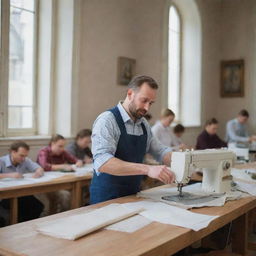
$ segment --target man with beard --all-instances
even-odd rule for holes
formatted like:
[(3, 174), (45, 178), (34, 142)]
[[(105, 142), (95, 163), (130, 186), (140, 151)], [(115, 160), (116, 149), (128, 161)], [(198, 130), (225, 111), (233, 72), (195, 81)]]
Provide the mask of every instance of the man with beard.
[[(166, 184), (171, 184), (174, 180), (174, 174), (165, 166), (170, 164), (171, 154), (171, 148), (162, 145), (157, 139), (153, 137), (148, 123), (144, 117), (155, 100), (157, 92), (158, 86), (155, 80), (147, 76), (137, 76), (130, 81), (127, 93), (125, 100), (109, 110), (99, 115), (93, 125), (92, 138), (92, 149), (94, 164), (94, 173), (90, 188), (90, 200), (91, 204), (97, 203), (120, 197), (137, 193), (140, 189), (140, 184), (144, 175), (157, 179)], [(142, 163), (146, 152), (152, 155), (159, 161), (165, 165), (146, 165)]]

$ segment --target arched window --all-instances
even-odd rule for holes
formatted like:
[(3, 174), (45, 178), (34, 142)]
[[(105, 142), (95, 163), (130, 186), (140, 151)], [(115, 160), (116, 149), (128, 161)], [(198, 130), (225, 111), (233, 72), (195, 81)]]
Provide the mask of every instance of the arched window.
[(178, 120), (180, 116), (179, 114), (180, 106), (180, 53), (181, 49), (180, 45), (181, 41), (180, 39), (181, 35), (181, 26), (180, 17), (175, 7), (171, 6), (169, 11), (168, 42), (168, 108), (172, 109), (175, 113)]
[(165, 26), (167, 26), (164, 43), (165, 44), (164, 49), (164, 83), (168, 85), (163, 90), (164, 104), (163, 108), (167, 106), (175, 112), (177, 121), (188, 127), (199, 126), (201, 125), (201, 40), (201, 21), (198, 8), (196, 2), (193, 0), (167, 0), (167, 3), (165, 17)]

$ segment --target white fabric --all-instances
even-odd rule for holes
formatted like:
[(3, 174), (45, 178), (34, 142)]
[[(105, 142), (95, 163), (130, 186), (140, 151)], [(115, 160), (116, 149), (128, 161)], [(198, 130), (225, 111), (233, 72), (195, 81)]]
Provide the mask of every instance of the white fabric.
[(64, 172), (54, 171), (44, 172), (44, 176), (37, 178), (33, 178), (34, 173), (27, 173), (23, 174), (23, 178), (15, 179), (17, 178), (6, 178), (0, 179), (0, 188), (3, 187), (12, 187), (24, 185), (34, 184), (42, 182), (47, 182), (53, 180), (53, 179), (68, 175), (83, 176), (89, 173), (93, 173), (93, 165), (91, 164), (87, 164), (82, 167), (79, 168), (74, 166), (75, 172)]
[[(177, 195), (178, 192), (176, 187), (158, 187), (160, 188), (156, 188), (142, 191), (137, 194), (138, 197), (141, 197), (149, 199), (156, 201), (164, 202), (164, 203), (180, 207), (186, 209), (203, 207), (208, 206), (223, 206), (227, 200), (233, 200), (237, 199), (241, 197), (241, 193), (237, 192), (231, 192), (211, 201), (202, 203), (187, 205), (184, 204), (171, 201), (163, 200), (162, 197), (164, 196)], [(210, 195), (214, 193), (207, 193), (203, 191), (201, 187), (201, 183), (195, 183), (197, 184), (190, 185), (183, 187), (183, 191), (185, 192), (189, 192), (195, 195)]]
[(149, 219), (139, 215), (135, 215), (135, 216), (129, 218), (111, 225), (105, 228), (105, 229), (117, 231), (126, 232), (131, 233), (143, 228), (144, 227), (153, 222)]
[(235, 179), (239, 179), (245, 181), (246, 183), (246, 181), (251, 183), (255, 183), (256, 185), (256, 180), (254, 179), (252, 179), (252, 174), (256, 174), (256, 169), (240, 169), (232, 168), (231, 170), (231, 174)]
[(139, 214), (153, 221), (156, 221), (165, 224), (169, 224), (187, 228), (197, 231), (208, 226), (210, 222), (217, 218), (219, 216), (211, 216), (202, 214), (194, 213), (190, 211), (173, 206), (165, 204), (165, 203), (149, 201), (143, 200), (145, 201), (141, 201), (133, 203), (127, 203), (123, 205), (126, 207), (134, 210), (143, 208), (146, 209)]
[(232, 168), (231, 173), (233, 177), (236, 184), (236, 188), (241, 191), (245, 192), (251, 195), (256, 196), (256, 180), (254, 179), (252, 179), (252, 174), (256, 174), (256, 169), (238, 169)]
[(49, 221), (38, 225), (37, 231), (44, 234), (58, 238), (62, 238), (70, 240), (74, 240), (80, 237), (111, 224), (119, 221), (134, 215), (141, 211), (141, 209), (133, 210), (126, 207), (120, 204), (111, 204), (104, 207), (82, 214), (75, 215), (58, 219), (53, 221)]
[(252, 174), (256, 174), (256, 169), (240, 169), (232, 168), (231, 173), (236, 184), (236, 188), (241, 191), (245, 192), (251, 195), (256, 196), (256, 180), (254, 179), (252, 179)]
[(66, 175), (66, 173), (56, 172), (45, 172), (44, 176), (43, 176), (39, 178), (33, 178), (31, 177), (35, 174), (33, 173), (29, 173), (22, 175), (25, 177), (23, 178), (18, 179), (12, 178), (4, 178), (0, 180), (0, 187), (12, 187), (24, 185), (34, 184), (42, 182), (47, 182), (56, 178)]

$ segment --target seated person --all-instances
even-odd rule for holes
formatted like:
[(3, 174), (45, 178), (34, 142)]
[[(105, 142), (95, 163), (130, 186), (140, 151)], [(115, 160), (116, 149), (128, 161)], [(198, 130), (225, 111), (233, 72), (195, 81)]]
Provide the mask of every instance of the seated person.
[(54, 171), (59, 170), (72, 171), (72, 166), (70, 165), (75, 164), (79, 167), (83, 165), (83, 162), (70, 154), (65, 150), (65, 145), (66, 141), (64, 137), (61, 135), (57, 134), (53, 136), (52, 137), (48, 146), (41, 149), (38, 154), (37, 159), (38, 164), (39, 164), (43, 167), (45, 171)]
[(196, 145), (196, 149), (209, 149), (216, 148), (227, 147), (227, 143), (220, 139), (217, 134), (218, 125), (218, 121), (214, 118), (212, 118), (208, 120), (207, 119), (204, 131), (198, 136)]
[(161, 113), (161, 115), (160, 120), (159, 120), (155, 123), (151, 129), (154, 137), (155, 137), (164, 145), (169, 147), (171, 146), (172, 136), (172, 132), (170, 126), (173, 121), (175, 117), (175, 115), (173, 111), (169, 109), (163, 109)]
[(171, 142), (171, 147), (175, 148), (173, 149), (175, 150), (184, 149), (188, 148), (183, 142), (181, 138), (185, 131), (185, 127), (183, 125), (179, 124), (177, 124), (173, 129), (172, 137)]
[(66, 148), (67, 152), (69, 153), (78, 159), (82, 161), (86, 164), (92, 163), (92, 155), (90, 147), (89, 147), (91, 143), (91, 137), (92, 131), (89, 129), (83, 129), (79, 131), (76, 136), (75, 141), (69, 143), (67, 147)]
[(249, 112), (246, 110), (244, 109), (239, 112), (237, 117), (227, 122), (226, 129), (226, 140), (229, 144), (229, 142), (244, 143), (249, 142), (256, 141), (256, 137), (255, 135), (251, 136), (250, 137), (247, 129), (246, 124), (249, 118)]
[[(29, 152), (29, 146), (25, 142), (21, 141), (15, 141), (10, 147), (10, 153), (0, 158), (0, 178), (23, 178), (23, 174), (29, 172), (34, 173), (33, 177), (36, 178), (43, 176), (44, 172), (42, 168), (36, 163), (31, 160), (27, 157)], [(39, 217), (43, 209), (43, 204), (39, 201), (33, 196), (18, 197), (18, 220), (19, 222), (31, 220)], [(10, 201), (7, 199), (5, 199), (0, 202), (1, 207), (6, 210), (10, 210)]]
[[(56, 134), (51, 139), (48, 146), (41, 149), (38, 154), (37, 158), (37, 162), (43, 167), (45, 171), (57, 171), (61, 170), (68, 171), (73, 171), (72, 164), (76, 164), (76, 166), (80, 167), (84, 164), (82, 161), (69, 154), (65, 149), (65, 145), (66, 141), (62, 135)], [(56, 192), (47, 193), (47, 197), (43, 194), (36, 197), (40, 199), (40, 200), (44, 202), (45, 208), (43, 215), (47, 215), (50, 213), (54, 213), (70, 209), (70, 192), (65, 190), (61, 190)]]

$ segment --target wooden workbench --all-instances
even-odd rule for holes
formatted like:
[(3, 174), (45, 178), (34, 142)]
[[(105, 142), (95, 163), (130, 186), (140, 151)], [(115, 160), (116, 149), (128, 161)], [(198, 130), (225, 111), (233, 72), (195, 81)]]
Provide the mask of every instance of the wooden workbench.
[(64, 256), (79, 256), (83, 255), (102, 256), (122, 256), (120, 255), (133, 256), (141, 255), (148, 256), (168, 256), (188, 246), (227, 224), (232, 222), (232, 239), (233, 251), (242, 255), (246, 255), (247, 247), (247, 231), (248, 213), (252, 210), (256, 208), (256, 197), (248, 197), (234, 201), (229, 201), (222, 207), (208, 207), (191, 210), (194, 212), (219, 216), (206, 228), (196, 232), (185, 228), (154, 222), (133, 233), (127, 233), (102, 229), (79, 239), (75, 241), (53, 238), (36, 232), (36, 224), (66, 216), (69, 216), (87, 211), (88, 209), (100, 207), (113, 202), (119, 203), (123, 203), (140, 200), (134, 196), (129, 196), (94, 205), (73, 210), (31, 221), (14, 225), (0, 229), (0, 255), (29, 255), (46, 256), (44, 255)]
[(92, 174), (87, 174), (83, 176), (67, 175), (52, 180), (47, 182), (36, 183), (27, 185), (16, 186), (3, 188), (0, 188), (0, 199), (10, 199), (10, 223), (13, 224), (17, 223), (18, 211), (18, 206), (17, 200), (19, 197), (33, 195), (41, 193), (46, 193), (61, 190), (71, 190), (71, 209), (77, 208), (81, 206), (81, 201), (82, 187), (88, 185), (89, 185), (90, 181), (92, 177)]

